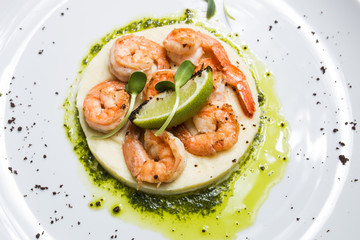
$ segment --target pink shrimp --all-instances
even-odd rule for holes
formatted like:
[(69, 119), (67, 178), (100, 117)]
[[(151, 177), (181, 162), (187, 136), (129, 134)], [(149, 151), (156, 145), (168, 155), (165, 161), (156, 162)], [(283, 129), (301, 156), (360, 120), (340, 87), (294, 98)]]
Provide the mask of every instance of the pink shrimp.
[(147, 100), (151, 99), (151, 98), (157, 94), (158, 94), (158, 92), (155, 88), (155, 86), (158, 82), (165, 81), (169, 81), (174, 82), (174, 78), (175, 72), (174, 70), (166, 69), (162, 70), (160, 70), (156, 71), (148, 82), (147, 82), (143, 92), (144, 94), (144, 98)]
[(95, 130), (101, 132), (107, 133), (116, 128), (121, 122), (125, 116), (128, 110), (129, 104), (129, 94), (125, 90), (125, 84), (119, 81), (105, 81), (100, 83), (91, 89), (88, 93), (84, 100), (83, 108), (85, 119), (88, 125)]
[(154, 136), (155, 130), (145, 130), (144, 137), (144, 144), (142, 144), (140, 140), (141, 134), (141, 130), (134, 125), (131, 124), (125, 138), (123, 146), (123, 152), (125, 161), (130, 172), (136, 179), (138, 183), (138, 190), (142, 183), (142, 182), (155, 183), (159, 185), (163, 182), (172, 182), (183, 172), (185, 165), (185, 160), (182, 155), (175, 137), (170, 133), (165, 131), (158, 137)]
[(185, 126), (184, 124), (177, 126), (171, 132), (182, 141), (187, 151), (195, 155), (202, 156), (208, 156), (216, 154), (217, 152), (229, 149), (237, 142), (239, 133), (239, 125), (231, 105), (227, 104), (219, 106), (209, 103), (193, 117), (194, 124), (199, 133), (193, 136)]
[(256, 110), (256, 105), (252, 95), (250, 87), (243, 72), (232, 64), (224, 48), (218, 40), (203, 33), (189, 28), (181, 28), (177, 29), (174, 29), (166, 38), (163, 43), (166, 50), (167, 50), (169, 58), (176, 63), (186, 60), (190, 60), (197, 66), (202, 57), (211, 58), (213, 63), (219, 71), (224, 73), (226, 83), (232, 87), (237, 93), (239, 101), (240, 102), (245, 113), (250, 117), (252, 117)]
[(110, 51), (109, 67), (111, 72), (120, 80), (126, 82), (128, 81), (132, 73), (136, 71), (143, 71), (149, 78), (154, 71), (158, 69), (165, 69), (169, 68), (169, 64), (166, 57), (166, 52), (164, 48), (158, 44), (142, 36), (132, 35), (125, 35), (125, 36), (117, 38)]

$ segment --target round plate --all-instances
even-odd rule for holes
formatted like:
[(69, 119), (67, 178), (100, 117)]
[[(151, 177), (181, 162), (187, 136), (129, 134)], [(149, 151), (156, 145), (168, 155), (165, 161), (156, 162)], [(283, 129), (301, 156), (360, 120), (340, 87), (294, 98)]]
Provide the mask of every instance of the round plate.
[[(17, 0), (6, 3), (7, 8), (0, 8), (0, 116), (1, 120), (0, 141), (0, 239), (7, 239), (107, 239), (116, 234), (122, 239), (164, 239), (159, 233), (145, 230), (114, 218), (106, 211), (93, 211), (87, 207), (92, 197), (87, 178), (68, 141), (63, 126), (63, 114), (62, 105), (70, 87), (77, 74), (80, 64), (92, 43), (110, 31), (131, 21), (144, 16), (162, 16), (190, 8), (206, 11), (207, 1), (148, 1), (142, 0), (123, 3), (113, 0), (99, 1), (33, 1)], [(288, 168), (282, 181), (273, 187), (268, 198), (259, 211), (255, 224), (238, 234), (238, 239), (338, 239), (345, 236), (349, 239), (355, 239), (360, 233), (357, 224), (360, 218), (358, 171), (360, 152), (356, 147), (360, 142), (356, 122), (359, 117), (359, 85), (357, 69), (360, 65), (360, 31), (357, 25), (360, 21), (360, 8), (357, 0), (340, 1), (242, 1), (228, 0), (226, 4), (228, 11), (236, 20), (229, 19), (224, 14), (222, 1), (216, 1), (217, 11), (213, 21), (219, 21), (227, 25), (231, 31), (239, 33), (241, 38), (267, 65), (277, 80), (276, 89), (283, 104), (282, 113), (289, 122), (291, 130), (290, 144), (292, 149)]]

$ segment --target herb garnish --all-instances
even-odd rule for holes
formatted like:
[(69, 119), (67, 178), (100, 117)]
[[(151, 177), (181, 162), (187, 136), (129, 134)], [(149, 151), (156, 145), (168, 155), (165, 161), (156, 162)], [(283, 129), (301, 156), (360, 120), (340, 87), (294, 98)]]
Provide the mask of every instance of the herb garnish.
[(207, 15), (205, 16), (209, 19), (214, 16), (216, 9), (215, 3), (214, 0), (208, 0)]
[(195, 68), (194, 64), (190, 61), (188, 60), (184, 60), (186, 61), (182, 62), (177, 70), (174, 79), (175, 84), (169, 81), (163, 81), (156, 84), (155, 89), (159, 91), (164, 91), (170, 89), (175, 91), (176, 98), (175, 99), (175, 103), (171, 113), (170, 114), (163, 125), (162, 126), (155, 134), (157, 136), (161, 135), (161, 134), (166, 128), (174, 117), (175, 113), (178, 108), (180, 100), (179, 89), (186, 84), (191, 77), (195, 69)]
[(231, 19), (233, 20), (237, 20), (232, 16), (231, 16), (227, 10), (226, 5), (226, 0), (223, 0), (223, 8), (226, 15), (227, 16)]

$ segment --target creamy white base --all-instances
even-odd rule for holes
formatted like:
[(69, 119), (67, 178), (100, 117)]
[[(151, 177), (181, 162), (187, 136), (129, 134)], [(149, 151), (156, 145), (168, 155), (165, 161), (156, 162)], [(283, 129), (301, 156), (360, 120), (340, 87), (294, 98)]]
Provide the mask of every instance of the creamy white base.
[[(258, 129), (260, 112), (257, 101), (257, 94), (255, 82), (247, 67), (242, 61), (234, 49), (227, 44), (222, 42), (233, 64), (241, 69), (247, 77), (247, 80), (251, 88), (254, 99), (256, 103), (257, 111), (251, 119), (245, 116), (238, 101), (237, 97), (231, 88), (226, 88), (225, 95), (226, 102), (232, 105), (237, 115), (240, 126), (240, 131), (238, 141), (231, 149), (217, 153), (215, 156), (207, 157), (202, 157), (196, 156), (184, 151), (186, 161), (186, 166), (182, 174), (174, 181), (170, 183), (162, 183), (158, 188), (156, 184), (151, 184), (143, 183), (139, 190), (147, 192), (159, 194), (172, 194), (185, 192), (195, 190), (220, 180), (229, 174), (237, 164), (250, 145)], [(83, 111), (83, 102), (88, 91), (97, 84), (103, 81), (116, 78), (110, 73), (108, 64), (109, 58), (109, 51), (114, 40), (104, 46), (100, 52), (92, 60), (83, 72), (78, 91), (77, 100), (77, 105), (79, 112), (79, 119), (91, 151), (100, 164), (113, 176), (129, 186), (136, 188), (137, 184), (136, 180), (130, 173), (126, 165), (123, 157), (122, 148), (125, 132), (125, 127), (113, 137), (103, 140), (96, 140), (91, 137), (95, 135), (99, 135), (99, 133), (91, 129), (85, 121)], [(171, 25), (142, 31), (134, 34), (144, 36), (162, 45), (162, 42), (171, 30), (180, 27), (190, 27), (208, 34), (203, 28), (186, 25)]]

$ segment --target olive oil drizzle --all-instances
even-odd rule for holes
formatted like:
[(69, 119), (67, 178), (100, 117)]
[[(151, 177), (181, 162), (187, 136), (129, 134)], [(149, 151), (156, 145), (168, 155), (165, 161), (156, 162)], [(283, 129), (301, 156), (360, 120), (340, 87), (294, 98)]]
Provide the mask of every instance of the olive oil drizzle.
[[(126, 26), (115, 30), (107, 34), (91, 47), (86, 57), (82, 60), (78, 77), (70, 87), (68, 95), (64, 102), (64, 128), (75, 153), (86, 170), (95, 187), (94, 202), (101, 198), (101, 207), (108, 209), (113, 216), (141, 226), (157, 230), (172, 239), (200, 239), (236, 238), (236, 233), (254, 223), (257, 211), (265, 200), (271, 187), (280, 181), (286, 168), (289, 152), (288, 138), (289, 130), (287, 122), (280, 116), (279, 111), (281, 107), (274, 90), (274, 79), (264, 64), (257, 60), (255, 56), (248, 50), (247, 46), (240, 47), (235, 43), (232, 35), (225, 37), (210, 27), (195, 19), (195, 12), (187, 9), (182, 16), (154, 19), (156, 18), (146, 18), (133, 22)], [(185, 24), (193, 24), (204, 28), (232, 46), (247, 64), (256, 82), (261, 113), (259, 128), (257, 133), (247, 152), (242, 158), (238, 167), (228, 178), (219, 184), (210, 186), (194, 192), (169, 196), (164, 196), (144, 193), (135, 189), (128, 187), (111, 176), (99, 165), (88, 146), (78, 118), (78, 112), (76, 106), (76, 98), (77, 86), (80, 80), (81, 73), (107, 42), (121, 35), (140, 31), (152, 28), (180, 23)], [(121, 206), (119, 213), (114, 214), (114, 206)], [(151, 226), (148, 225), (149, 220), (144, 220), (144, 216), (153, 220)], [(275, 146), (279, 143), (282, 147), (280, 152)]]

